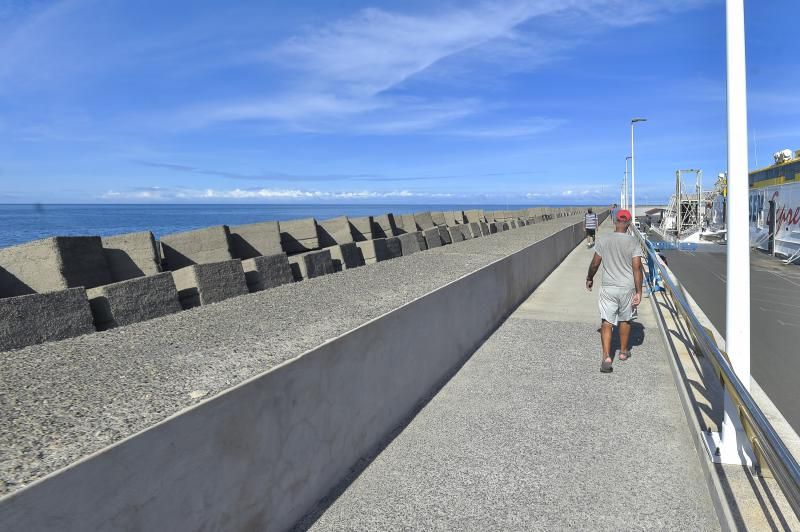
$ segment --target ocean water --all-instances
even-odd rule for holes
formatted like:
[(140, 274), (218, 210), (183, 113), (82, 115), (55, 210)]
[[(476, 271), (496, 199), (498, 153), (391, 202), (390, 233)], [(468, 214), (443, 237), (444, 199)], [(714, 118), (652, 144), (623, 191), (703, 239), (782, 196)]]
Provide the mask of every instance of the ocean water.
[[(313, 217), (319, 220), (345, 215), (353, 217), (383, 214), (389, 212), (399, 214), (426, 211), (454, 210), (457, 206), (428, 204), (410, 205), (353, 205), (309, 204), (275, 205), (238, 204), (218, 205), (52, 205), (0, 205), (0, 248), (52, 236), (100, 235), (104, 236), (146, 230), (152, 231), (156, 236), (221, 224), (236, 225), (264, 221), (296, 219)], [(521, 205), (470, 205), (463, 207), (491, 210), (501, 210), (528, 207)]]

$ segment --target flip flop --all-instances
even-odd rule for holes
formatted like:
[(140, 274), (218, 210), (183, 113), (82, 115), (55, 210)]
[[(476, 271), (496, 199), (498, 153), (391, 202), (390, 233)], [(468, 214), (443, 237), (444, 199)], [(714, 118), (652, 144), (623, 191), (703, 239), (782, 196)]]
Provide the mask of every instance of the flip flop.
[[(609, 373), (613, 372), (613, 368), (612, 366), (613, 360), (608, 362), (607, 363), (605, 359), (601, 362), (600, 372), (603, 373)], [(607, 357), (605, 358), (609, 358), (611, 357)]]
[(619, 354), (619, 359), (620, 361), (624, 361), (628, 360), (631, 356), (631, 352), (630, 351), (626, 352), (620, 351)]

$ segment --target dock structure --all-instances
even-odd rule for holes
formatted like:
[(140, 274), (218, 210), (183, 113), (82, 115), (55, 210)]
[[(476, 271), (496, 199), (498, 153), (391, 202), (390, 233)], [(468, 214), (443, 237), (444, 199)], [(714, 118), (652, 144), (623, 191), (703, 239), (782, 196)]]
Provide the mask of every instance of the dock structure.
[[(611, 529), (648, 528), (708, 530), (724, 528), (721, 498), (711, 490), (676, 388), (668, 344), (663, 341), (656, 311), (643, 304), (634, 331), (633, 358), (610, 375), (599, 374), (599, 337), (595, 295), (586, 292), (582, 282), (592, 251), (583, 247), (583, 219), (575, 208), (491, 212), (472, 210), (285, 222), (264, 227), (224, 226), (199, 232), (200, 244), (181, 237), (164, 239), (192, 263), (173, 272), (164, 256), (151, 274), (95, 287), (40, 293), (30, 287), (24, 295), (0, 294), (0, 332), (18, 335), (0, 346), (1, 409), (0, 524), (1, 530), (172, 530)], [(19, 314), (59, 316), (56, 306), (36, 314), (51, 301), (75, 312), (73, 319), (52, 320), (68, 333), (41, 335), (27, 346), (24, 326), (12, 320)], [(154, 287), (149, 309), (135, 307), (138, 287)], [(139, 235), (132, 249), (148, 268), (147, 235)], [(258, 245), (230, 244), (236, 233)], [(0, 287), (20, 288), (0, 277)], [(270, 254), (244, 258), (262, 248)]]

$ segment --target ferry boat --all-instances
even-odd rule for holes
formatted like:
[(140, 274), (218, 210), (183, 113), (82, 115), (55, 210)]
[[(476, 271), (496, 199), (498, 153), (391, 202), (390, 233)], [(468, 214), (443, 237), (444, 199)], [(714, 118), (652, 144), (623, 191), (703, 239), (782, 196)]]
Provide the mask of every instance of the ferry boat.
[(750, 196), (749, 209), (750, 241), (752, 246), (783, 258), (788, 262), (800, 261), (800, 150), (793, 151), (786, 149), (773, 154), (774, 164), (749, 173)]

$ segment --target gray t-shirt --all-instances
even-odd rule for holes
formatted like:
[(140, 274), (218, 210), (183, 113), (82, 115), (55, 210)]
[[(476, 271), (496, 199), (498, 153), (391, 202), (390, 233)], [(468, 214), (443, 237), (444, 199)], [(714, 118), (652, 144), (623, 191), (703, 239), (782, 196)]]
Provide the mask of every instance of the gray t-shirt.
[(620, 233), (614, 232), (599, 239), (595, 247), (595, 251), (602, 259), (602, 285), (611, 287), (628, 288), (635, 288), (633, 274), (632, 261), (633, 257), (643, 257), (643, 253), (640, 245), (635, 237), (627, 233)]

